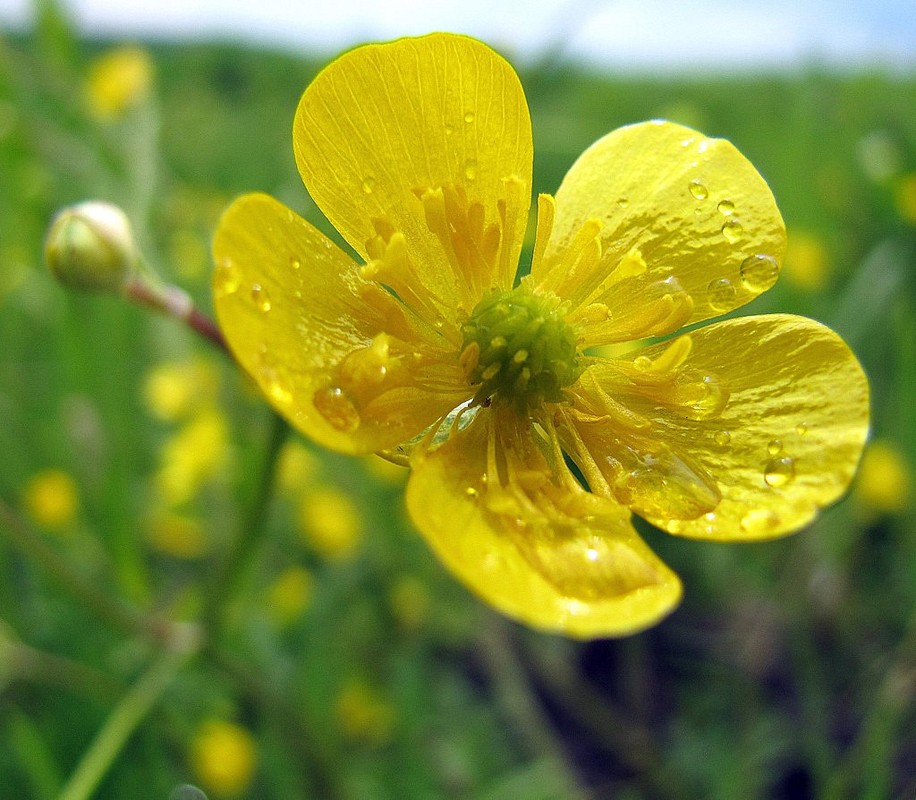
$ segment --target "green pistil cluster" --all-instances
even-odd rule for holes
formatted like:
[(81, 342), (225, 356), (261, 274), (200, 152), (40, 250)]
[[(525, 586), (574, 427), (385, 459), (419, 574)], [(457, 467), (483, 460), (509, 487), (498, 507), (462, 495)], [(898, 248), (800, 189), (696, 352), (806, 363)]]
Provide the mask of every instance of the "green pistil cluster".
[(478, 303), (463, 326), (463, 343), (461, 359), (471, 386), (476, 388), (474, 400), (479, 403), (500, 402), (514, 404), (520, 413), (524, 413), (544, 402), (558, 402), (563, 399), (562, 390), (573, 383), (581, 373), (575, 333), (565, 321), (559, 299), (553, 295), (536, 295), (521, 286), (510, 291), (495, 290)]

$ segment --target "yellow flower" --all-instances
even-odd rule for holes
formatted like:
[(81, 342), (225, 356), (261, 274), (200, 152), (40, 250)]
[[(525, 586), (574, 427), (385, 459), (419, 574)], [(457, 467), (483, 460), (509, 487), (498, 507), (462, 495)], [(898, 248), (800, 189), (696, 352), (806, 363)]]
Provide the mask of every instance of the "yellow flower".
[(336, 715), (342, 731), (350, 738), (380, 744), (389, 739), (394, 724), (395, 712), (393, 706), (380, 693), (361, 681), (353, 680), (345, 684), (338, 695), (335, 707)]
[(147, 532), (147, 540), (154, 549), (166, 555), (181, 559), (192, 559), (199, 558), (207, 552), (209, 545), (207, 534), (198, 520), (184, 515), (164, 511), (155, 515), (150, 521)]
[(220, 797), (235, 797), (241, 795), (249, 788), (257, 762), (257, 750), (255, 741), (249, 732), (237, 724), (220, 720), (210, 720), (203, 724), (194, 737), (191, 747), (191, 762), (197, 779), (206, 790)]
[(203, 404), (212, 403), (218, 392), (219, 376), (213, 363), (203, 358), (195, 358), (187, 361), (170, 361), (161, 363), (152, 369), (144, 379), (142, 393), (145, 406), (152, 415), (160, 420), (173, 422), (188, 416)]
[(823, 289), (829, 279), (830, 265), (827, 252), (821, 240), (810, 232), (792, 230), (789, 235), (785, 257), (784, 271), (788, 281), (804, 291), (815, 292)]
[(322, 557), (332, 560), (341, 560), (353, 555), (359, 544), (363, 527), (358, 509), (349, 496), (343, 492), (331, 486), (312, 485), (303, 493), (299, 508), (299, 520), (301, 534)]
[(160, 456), (161, 463), (155, 477), (156, 487), (161, 497), (167, 505), (178, 506), (191, 500), (204, 485), (220, 476), (230, 460), (231, 448), (226, 420), (217, 408), (204, 407), (164, 444)]
[(26, 486), (24, 494), (24, 506), (30, 518), (37, 524), (45, 528), (59, 530), (64, 529), (74, 522), (79, 511), (79, 496), (76, 484), (71, 476), (62, 470), (52, 468), (41, 471), (32, 476)]
[(854, 496), (865, 517), (884, 514), (900, 514), (905, 512), (911, 504), (912, 486), (912, 472), (901, 452), (892, 442), (884, 440), (875, 440), (868, 445), (863, 456), (861, 467), (854, 488)]
[(313, 580), (311, 575), (305, 568), (298, 566), (290, 566), (278, 575), (270, 586), (267, 592), (267, 608), (272, 618), (281, 626), (289, 625), (300, 617), (309, 604), (313, 591)]
[(148, 51), (138, 46), (124, 45), (112, 49), (102, 54), (91, 64), (86, 81), (86, 92), (91, 109), (100, 118), (106, 119), (119, 117), (146, 100), (150, 93), (153, 81), (154, 71), (153, 61)]
[(239, 197), (222, 217), (215, 239), (214, 306), (236, 357), (279, 411), (317, 443), (347, 453), (385, 452), (412, 465), (406, 498), (412, 519), (444, 563), (485, 600), (524, 623), (581, 637), (627, 634), (653, 624), (673, 609), (682, 593), (679, 581), (635, 533), (631, 511), (672, 534), (728, 541), (768, 538), (795, 531), (845, 491), (854, 471), (868, 428), (868, 384), (854, 356), (836, 334), (814, 321), (784, 314), (723, 320), (611, 360), (585, 355), (588, 347), (666, 335), (740, 307), (774, 285), (785, 249), (785, 228), (767, 184), (733, 145), (660, 120), (623, 127), (598, 140), (571, 168), (555, 197), (541, 194), (530, 275), (516, 279), (530, 199), (533, 150), (528, 108), (518, 78), (507, 63), (485, 45), (463, 36), (436, 34), (355, 49), (328, 65), (305, 91), (296, 113), (293, 136), (297, 165), (312, 198), (363, 261), (359, 263), (294, 212), (262, 193)]

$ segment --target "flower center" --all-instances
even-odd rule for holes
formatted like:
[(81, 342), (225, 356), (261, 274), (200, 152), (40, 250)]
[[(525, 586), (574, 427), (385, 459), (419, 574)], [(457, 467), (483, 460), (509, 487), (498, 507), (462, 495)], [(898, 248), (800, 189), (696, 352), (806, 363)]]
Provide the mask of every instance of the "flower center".
[(470, 385), (476, 389), (474, 402), (485, 404), (491, 402), (514, 403), (521, 414), (544, 402), (558, 402), (563, 400), (562, 390), (578, 378), (582, 370), (574, 330), (567, 324), (559, 298), (552, 294), (534, 295), (522, 285), (510, 291), (494, 290), (477, 304), (462, 327), (463, 343), (460, 359)]

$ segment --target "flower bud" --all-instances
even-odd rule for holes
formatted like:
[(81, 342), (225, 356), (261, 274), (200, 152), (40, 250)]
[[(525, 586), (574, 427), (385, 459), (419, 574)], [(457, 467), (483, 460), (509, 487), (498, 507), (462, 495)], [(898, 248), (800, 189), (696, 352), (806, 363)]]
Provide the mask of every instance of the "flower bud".
[(103, 201), (86, 201), (60, 211), (52, 221), (45, 244), (46, 261), (57, 279), (71, 288), (94, 291), (115, 291), (121, 288), (137, 262), (137, 251), (131, 227), (126, 215), (119, 207)]

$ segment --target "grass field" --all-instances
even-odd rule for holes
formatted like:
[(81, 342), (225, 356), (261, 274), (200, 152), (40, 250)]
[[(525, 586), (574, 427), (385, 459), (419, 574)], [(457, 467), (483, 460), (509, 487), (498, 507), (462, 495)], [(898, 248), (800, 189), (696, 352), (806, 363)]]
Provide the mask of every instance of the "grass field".
[[(378, 458), (353, 460), (324, 452), (284, 429), (229, 360), (184, 327), (116, 297), (70, 292), (56, 283), (43, 264), (43, 237), (55, 210), (86, 198), (105, 198), (127, 210), (151, 267), (210, 312), (211, 237), (222, 208), (241, 191), (266, 190), (330, 232), (301, 186), (289, 135), (295, 105), (320, 62), (224, 45), (149, 46), (153, 81), (106, 110), (90, 77), (110, 44), (79, 42), (49, 5), (34, 33), (0, 36), (0, 777), (0, 796), (14, 798), (166, 798), (181, 784), (195, 784), (213, 798), (480, 798), (484, 800), (591, 798), (706, 800), (916, 798), (916, 205), (916, 77), (873, 72), (837, 74), (812, 66), (798, 74), (644, 78), (592, 74), (548, 61), (521, 73), (534, 122), (536, 191), (553, 191), (576, 156), (599, 136), (622, 124), (662, 116), (732, 140), (768, 180), (788, 226), (790, 249), (781, 281), (741, 313), (794, 312), (824, 321), (846, 338), (870, 377), (873, 440), (850, 496), (797, 535), (773, 542), (731, 545), (687, 541), (641, 526), (650, 545), (684, 579), (685, 601), (663, 624), (631, 638), (581, 643), (533, 632), (502, 618), (472, 597), (433, 557), (402, 511), (404, 473)], [(277, 453), (277, 480), (264, 478)]]

